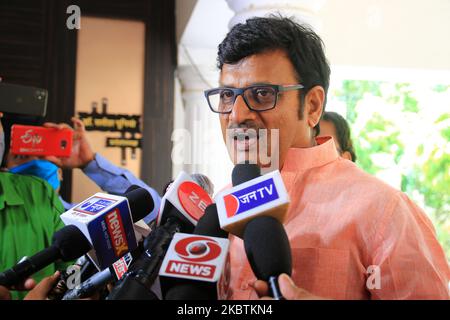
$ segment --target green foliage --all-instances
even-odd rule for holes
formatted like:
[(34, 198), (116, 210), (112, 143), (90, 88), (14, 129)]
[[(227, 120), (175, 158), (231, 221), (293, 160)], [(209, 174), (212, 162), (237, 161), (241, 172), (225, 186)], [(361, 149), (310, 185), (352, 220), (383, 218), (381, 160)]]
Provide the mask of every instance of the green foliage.
[(357, 103), (363, 98), (364, 94), (369, 93), (375, 96), (381, 96), (380, 85), (379, 87), (380, 82), (368, 81), (361, 81), (345, 80), (342, 85), (342, 89), (337, 92), (337, 96), (347, 103), (347, 111), (346, 118), (350, 123), (354, 122), (357, 116), (356, 107)]
[[(393, 167), (401, 173), (399, 188), (406, 193), (425, 210), (435, 226), (438, 239), (443, 246), (448, 258), (450, 258), (450, 142), (450, 115), (447, 108), (435, 108), (431, 110), (428, 101), (420, 101), (415, 95), (415, 91), (412, 85), (408, 83), (390, 83), (370, 81), (360, 81), (348, 80), (343, 82), (341, 88), (335, 91), (337, 98), (345, 103), (347, 119), (352, 129), (352, 133), (359, 166), (368, 173), (376, 175), (389, 167)], [(449, 104), (448, 93), (450, 85), (438, 85), (429, 89), (430, 95), (438, 94), (443, 104)], [(419, 129), (425, 133), (420, 139), (412, 139), (408, 137), (416, 134)], [(431, 128), (432, 133), (428, 139), (425, 135), (426, 128)], [(374, 97), (379, 98), (380, 104), (373, 104)], [(380, 154), (385, 161), (375, 161)], [(367, 102), (369, 98), (373, 99), (371, 103)], [(430, 115), (430, 111), (434, 117), (434, 121)]]

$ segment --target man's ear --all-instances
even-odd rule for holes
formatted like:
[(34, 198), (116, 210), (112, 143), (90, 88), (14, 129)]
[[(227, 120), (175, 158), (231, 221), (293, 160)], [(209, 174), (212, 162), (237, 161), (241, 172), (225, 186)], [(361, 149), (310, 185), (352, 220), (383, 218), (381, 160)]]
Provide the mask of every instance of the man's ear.
[(342, 153), (341, 157), (351, 161), (353, 161), (352, 157), (350, 152), (346, 151)]
[(325, 99), (325, 92), (322, 86), (315, 86), (309, 90), (305, 98), (305, 115), (307, 118), (308, 125), (312, 128), (316, 126), (319, 122), (322, 114), (323, 106)]

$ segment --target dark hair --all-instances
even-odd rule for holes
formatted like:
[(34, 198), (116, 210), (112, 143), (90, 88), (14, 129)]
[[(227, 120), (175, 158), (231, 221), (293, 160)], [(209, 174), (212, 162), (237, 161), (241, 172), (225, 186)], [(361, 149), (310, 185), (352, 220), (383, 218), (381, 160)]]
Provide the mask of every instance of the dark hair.
[(324, 112), (323, 115), (322, 120), (331, 122), (334, 125), (337, 137), (338, 142), (341, 148), (342, 152), (348, 151), (351, 155), (353, 163), (356, 161), (356, 156), (353, 145), (351, 137), (351, 131), (347, 121), (339, 114), (335, 112)]
[[(218, 67), (221, 71), (224, 64), (234, 64), (246, 57), (267, 51), (279, 49), (283, 50), (289, 58), (295, 69), (298, 81), (304, 85), (306, 89), (300, 90), (300, 99), (301, 105), (299, 111), (299, 118), (303, 119), (303, 104), (306, 93), (313, 87), (318, 85), (324, 88), (325, 94), (323, 109), (325, 109), (326, 97), (329, 85), (330, 69), (324, 53), (323, 43), (319, 36), (309, 27), (297, 23), (290, 18), (283, 17), (278, 15), (272, 15), (269, 17), (258, 17), (249, 19), (243, 24), (241, 23), (234, 26), (229, 32), (218, 48)], [(314, 128), (317, 136), (320, 130), (318, 123)]]

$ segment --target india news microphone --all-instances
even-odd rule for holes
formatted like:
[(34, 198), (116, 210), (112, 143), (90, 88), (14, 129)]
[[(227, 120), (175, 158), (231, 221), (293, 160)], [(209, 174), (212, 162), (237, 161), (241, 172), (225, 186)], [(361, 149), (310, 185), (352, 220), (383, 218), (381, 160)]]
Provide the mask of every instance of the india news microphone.
[[(283, 299), (278, 287), (278, 281), (279, 271), (290, 275), (292, 271), (292, 262), (290, 246), (286, 232), (282, 224), (285, 220), (290, 200), (279, 171), (276, 170), (260, 176), (260, 169), (257, 165), (244, 163), (235, 166), (232, 173), (233, 187), (218, 194), (215, 198), (221, 228), (243, 239), (247, 257), (254, 273), (260, 279), (268, 282), (271, 295), (277, 299)], [(273, 243), (277, 243), (280, 247), (279, 251), (270, 251), (271, 256), (260, 257), (260, 251), (255, 251), (254, 243), (260, 240), (255, 238), (258, 232), (253, 232), (256, 227), (272, 225), (276, 233), (267, 233), (273, 235)], [(259, 221), (263, 217), (271, 217), (271, 219)], [(251, 232), (245, 230), (252, 224)], [(264, 235), (262, 229), (259, 234)]]
[(144, 252), (131, 267), (123, 278), (113, 289), (107, 299), (110, 300), (154, 299), (155, 297), (151, 290), (152, 286), (157, 278), (159, 269), (171, 241), (175, 233), (180, 232), (192, 233), (198, 220), (204, 213), (207, 206), (212, 203), (212, 199), (205, 190), (198, 185), (188, 174), (182, 171), (170, 186), (161, 201), (161, 205), (157, 220), (157, 226), (144, 241)]
[(126, 192), (123, 196), (101, 193), (97, 193), (61, 215), (62, 221), (67, 225), (73, 225), (80, 229), (91, 244), (92, 249), (88, 254), (89, 258), (95, 262), (96, 266), (99, 270), (103, 270), (111, 265), (125, 254), (136, 249), (138, 245), (134, 223), (138, 222), (152, 211), (154, 207), (154, 202), (152, 197), (146, 189), (142, 188), (129, 188), (131, 191)]
[[(99, 287), (98, 280), (102, 278), (99, 274), (101, 272), (94, 261), (88, 255), (84, 255), (75, 262), (74, 266), (77, 271), (77, 282), (81, 282), (81, 288), (77, 285), (78, 290), (71, 288), (69, 290), (67, 281), (70, 274), (63, 272), (58, 283), (49, 294), (49, 298), (53, 300), (59, 300), (66, 296), (72, 296), (74, 300), (77, 298), (77, 294), (80, 295), (89, 294), (89, 290), (85, 288), (92, 288), (94, 283)], [(141, 220), (133, 224), (138, 242), (144, 237), (148, 235), (151, 230), (149, 226), (142, 220)], [(132, 185), (123, 193), (109, 193), (120, 196), (126, 196), (126, 194), (134, 190), (140, 189), (141, 187), (136, 185)], [(130, 252), (114, 263), (115, 266), (132, 254)], [(114, 280), (111, 275), (111, 281)], [(138, 251), (137, 249), (132, 252)]]

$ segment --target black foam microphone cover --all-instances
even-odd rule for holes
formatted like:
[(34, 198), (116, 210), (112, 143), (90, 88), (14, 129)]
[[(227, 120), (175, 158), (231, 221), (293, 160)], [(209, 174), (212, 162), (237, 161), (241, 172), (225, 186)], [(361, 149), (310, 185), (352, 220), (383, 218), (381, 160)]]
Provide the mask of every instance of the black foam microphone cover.
[(217, 211), (217, 207), (215, 203), (211, 203), (205, 210), (204, 214), (198, 221), (196, 226), (194, 230), (194, 234), (208, 236), (224, 238), (228, 238), (228, 233), (220, 228), (220, 224)]
[(75, 226), (71, 225), (67, 225), (54, 233), (52, 240), (52, 247), (56, 247), (59, 251), (61, 259), (64, 261), (70, 261), (76, 259), (85, 254), (91, 249), (90, 243), (81, 231)]
[(235, 165), (232, 172), (232, 182), (233, 186), (236, 186), (240, 184), (261, 176), (261, 169), (255, 164), (244, 163), (240, 163)]
[(261, 216), (255, 218), (248, 223), (245, 229), (243, 237), (246, 254), (253, 271), (256, 277), (261, 280), (268, 281), (270, 277), (277, 277), (283, 273), (291, 275), (292, 267), (291, 249), (287, 235), (283, 226), (279, 221), (272, 217), (266, 216)]
[(137, 187), (132, 185), (128, 189), (124, 195), (128, 200), (133, 220), (134, 223), (142, 219), (150, 213), (154, 208), (154, 203), (153, 199), (151, 195), (145, 188)]

